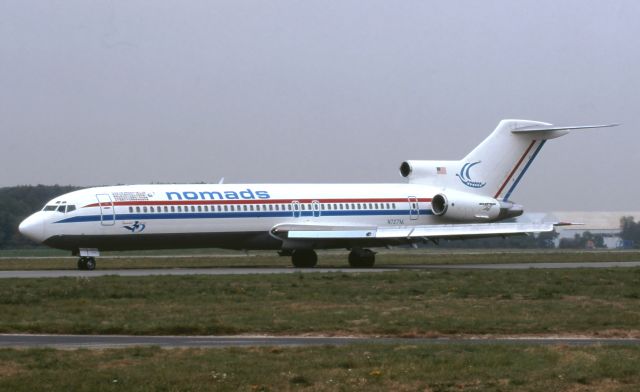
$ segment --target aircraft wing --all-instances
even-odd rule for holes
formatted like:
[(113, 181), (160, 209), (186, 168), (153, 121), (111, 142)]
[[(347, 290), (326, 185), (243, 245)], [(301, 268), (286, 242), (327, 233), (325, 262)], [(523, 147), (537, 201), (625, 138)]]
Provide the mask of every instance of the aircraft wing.
[(285, 224), (275, 226), (270, 233), (280, 238), (297, 239), (301, 240), (308, 239), (401, 239), (424, 238), (428, 239), (449, 238), (467, 238), (489, 236), (502, 236), (553, 231), (555, 226), (569, 225), (572, 223), (556, 222), (547, 223), (491, 223), (469, 224), (448, 224), (405, 226), (335, 226), (309, 225), (293, 225)]

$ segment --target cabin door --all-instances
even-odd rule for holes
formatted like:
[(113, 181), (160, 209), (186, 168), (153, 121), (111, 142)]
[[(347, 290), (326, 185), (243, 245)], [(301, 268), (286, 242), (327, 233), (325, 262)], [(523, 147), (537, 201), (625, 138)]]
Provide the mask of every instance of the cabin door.
[(417, 220), (419, 216), (419, 206), (417, 197), (413, 196), (409, 196), (408, 198), (409, 206), (410, 220)]
[(115, 211), (113, 202), (109, 194), (97, 194), (96, 196), (98, 201), (101, 217), (101, 225), (106, 226), (110, 226), (115, 224)]
[(295, 218), (299, 218), (301, 214), (301, 210), (299, 201), (293, 201), (291, 205), (292, 205), (293, 217)]
[(311, 202), (312, 213), (313, 217), (320, 217), (321, 213), (321, 207), (319, 201), (315, 200)]

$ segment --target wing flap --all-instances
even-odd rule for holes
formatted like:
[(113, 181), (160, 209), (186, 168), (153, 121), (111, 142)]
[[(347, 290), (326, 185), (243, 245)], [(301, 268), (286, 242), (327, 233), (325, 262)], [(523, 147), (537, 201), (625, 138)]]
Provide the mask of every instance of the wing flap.
[(410, 226), (352, 227), (326, 226), (287, 225), (274, 227), (272, 234), (280, 236), (284, 235), (290, 239), (374, 239), (418, 238), (423, 237), (427, 238), (466, 237), (512, 235), (553, 231), (554, 227), (560, 223), (549, 222), (551, 223), (505, 223), (457, 224)]

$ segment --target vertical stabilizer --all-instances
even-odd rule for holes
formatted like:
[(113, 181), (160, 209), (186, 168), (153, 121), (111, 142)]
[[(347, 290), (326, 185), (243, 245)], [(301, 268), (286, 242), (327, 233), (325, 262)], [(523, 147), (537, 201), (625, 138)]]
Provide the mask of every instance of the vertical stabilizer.
[(559, 137), (569, 133), (569, 130), (608, 127), (614, 126), (618, 124), (575, 126), (554, 126), (548, 123), (535, 121), (507, 119), (501, 121), (492, 133), (481, 143), (460, 161), (404, 161), (400, 169), (401, 174), (414, 183), (429, 183), (439, 187), (461, 191), (508, 201), (529, 168), (540, 152), (547, 140)]

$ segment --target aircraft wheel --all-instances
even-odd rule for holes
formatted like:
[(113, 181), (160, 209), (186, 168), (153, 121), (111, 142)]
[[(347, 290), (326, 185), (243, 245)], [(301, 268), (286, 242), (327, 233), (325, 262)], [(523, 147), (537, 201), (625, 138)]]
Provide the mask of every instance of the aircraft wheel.
[(316, 266), (317, 262), (317, 253), (313, 250), (300, 249), (298, 250), (294, 250), (292, 254), (292, 263), (294, 267), (299, 268), (312, 268)]
[(96, 266), (96, 262), (94, 257), (88, 257), (86, 261), (86, 270), (94, 270)]
[(357, 250), (352, 250), (349, 255), (348, 261), (350, 266), (353, 268), (370, 268), (374, 266), (375, 262), (375, 253), (369, 249), (359, 249)]
[(87, 268), (87, 258), (85, 257), (80, 257), (78, 260), (77, 265), (77, 269), (80, 270), (86, 270)]

